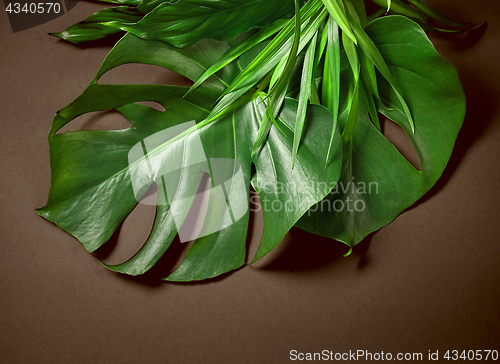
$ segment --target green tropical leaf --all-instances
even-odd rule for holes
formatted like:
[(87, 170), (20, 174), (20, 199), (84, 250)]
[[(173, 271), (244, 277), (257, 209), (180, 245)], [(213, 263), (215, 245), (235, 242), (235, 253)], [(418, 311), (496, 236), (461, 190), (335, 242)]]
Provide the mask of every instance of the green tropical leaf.
[(364, 29), (368, 23), (368, 19), (364, 2), (364, 0), (353, 0), (350, 2), (345, 3), (348, 7), (352, 6), (354, 10), (353, 12), (357, 14), (359, 18), (360, 22), (360, 24)]
[(373, 97), (369, 90), (369, 88), (366, 83), (364, 79), (361, 79), (361, 83), (360, 90), (362, 99), (363, 97), (363, 102), (366, 106), (367, 107), (369, 116), (372, 122), (376, 128), (380, 131), (381, 129), (379, 119), (378, 117), (376, 105)]
[[(153, 183), (158, 186), (156, 218), (150, 237), (136, 255), (123, 264), (107, 267), (117, 272), (134, 275), (148, 271), (168, 249), (187, 215), (204, 174), (210, 174), (209, 209), (201, 230), (179, 267), (166, 279), (174, 281), (198, 280), (212, 277), (240, 267), (245, 261), (251, 184), (260, 197), (264, 216), (264, 233), (255, 259), (262, 257), (276, 246), (287, 232), (308, 209), (327, 195), (340, 175), (342, 146), (338, 143), (326, 169), (322, 167), (328, 142), (323, 131), (331, 129), (331, 114), (322, 106), (310, 106), (306, 116), (307, 128), (292, 170), (293, 135), (297, 110), (297, 101), (287, 98), (276, 121), (284, 132), (271, 131), (265, 144), (258, 154), (251, 156), (252, 146), (267, 105), (259, 98), (260, 92), (239, 108), (212, 122), (207, 118), (214, 101), (234, 75), (233, 69), (240, 69), (236, 64), (231, 63), (183, 99), (187, 88), (161, 85), (108, 85), (99, 83), (99, 78), (109, 70), (126, 63), (154, 64), (176, 70), (195, 81), (216, 60), (226, 52), (229, 45), (225, 42), (206, 40), (189, 48), (179, 49), (162, 42), (147, 41), (130, 34), (120, 40), (106, 59), (94, 80), (80, 97), (57, 113), (49, 136), (51, 163), (51, 188), (47, 205), (36, 212), (77, 238), (88, 251), (94, 251), (107, 241)], [(85, 112), (115, 109), (130, 121), (132, 127), (122, 130), (98, 130), (57, 133), (64, 125)], [(166, 110), (161, 111), (136, 103), (140, 101), (159, 102)], [(130, 160), (131, 151), (138, 146), (143, 153), (138, 158)], [(164, 135), (164, 131), (173, 129), (179, 133)], [(233, 176), (239, 176), (237, 180), (226, 183)], [(220, 160), (225, 161), (221, 168), (217, 167)], [(256, 170), (252, 176), (252, 163)]]
[(291, 76), (295, 65), (299, 48), (301, 31), (300, 26), (300, 10), (298, 0), (294, 0), (295, 6), (295, 22), (293, 43), (288, 57), (287, 57), (285, 66), (274, 86), (270, 86), (270, 100), (265, 114), (264, 115), (252, 148), (252, 156), (261, 147), (267, 137), (267, 136), (271, 127), (270, 121), (283, 133), (279, 125), (275, 120), (280, 110), (285, 98), (290, 81)]
[[(266, 77), (280, 62), (289, 52), (293, 44), (293, 38), (277, 46), (275, 41), (281, 37), (281, 31), (266, 47), (263, 51), (258, 54), (253, 61), (248, 64), (238, 76), (221, 95), (221, 99), (212, 111), (209, 118), (211, 118), (220, 113), (238, 99), (245, 94), (257, 83)], [(298, 47), (298, 52), (302, 51), (314, 35), (328, 14), (326, 10), (320, 8), (314, 11), (314, 6), (308, 9), (311, 11), (310, 16), (311, 20), (301, 29), (300, 41)], [(282, 31), (287, 31), (288, 24)], [(312, 3), (307, 3), (303, 8)], [(269, 50), (276, 47), (273, 51)], [(315, 0), (313, 4), (319, 1)], [(306, 10), (305, 14), (309, 13)]]
[(346, 35), (357, 45), (357, 40), (351, 29), (349, 20), (348, 20), (344, 11), (336, 0), (322, 0), (330, 15), (335, 21)]
[(351, 138), (358, 121), (359, 109), (359, 105), (360, 63), (356, 48), (353, 42), (343, 33), (342, 38), (344, 49), (352, 71), (353, 81), (349, 83), (348, 117), (342, 132), (342, 140), (345, 145)]
[[(378, 78), (380, 97), (395, 110), (390, 110), (381, 104), (377, 105), (380, 112), (401, 126), (412, 142), (420, 159), (421, 171), (413, 167), (369, 120), (366, 106), (361, 103), (359, 120), (349, 143), (344, 146), (344, 157), (342, 174), (337, 187), (326, 199), (312, 209), (299, 221), (298, 226), (305, 230), (339, 240), (351, 247), (357, 244), (368, 234), (388, 224), (421, 197), (434, 185), (446, 166), (465, 115), (465, 98), (455, 68), (439, 55), (425, 34), (417, 24), (401, 16), (389, 16), (373, 21), (365, 30), (382, 55), (412, 110), (415, 122), (415, 133), (412, 132), (406, 120), (405, 112), (393, 89), (383, 77)], [(346, 124), (347, 113), (343, 112), (339, 120), (342, 127)], [(347, 87), (342, 86), (342, 100), (347, 98)], [(344, 71), (342, 75), (343, 81), (349, 77), (349, 73)]]
[(486, 22), (482, 22), (473, 27), (462, 29), (445, 29), (429, 25), (429, 24), (418, 21), (416, 21), (424, 30), (438, 33), (451, 34), (455, 34), (462, 33), (474, 30), (486, 24)]
[[(237, 89), (250, 88), (271, 71), (281, 61), (285, 58), (292, 48), (295, 31), (295, 17), (288, 21), (287, 25), (278, 34), (253, 60), (240, 74), (225, 91), (222, 95), (224, 96)], [(300, 22), (302, 23), (299, 47), (299, 51), (303, 49), (320, 25), (326, 15), (325, 12), (321, 12), (321, 7), (319, 1), (312, 1), (305, 4), (300, 12), (301, 17)], [(315, 19), (314, 22), (309, 21), (305, 21), (311, 18)], [(282, 62), (283, 68), (286, 62)]]
[(195, 89), (209, 77), (250, 50), (263, 42), (271, 36), (278, 32), (286, 25), (287, 21), (280, 19), (269, 26), (265, 27), (251, 37), (240, 43), (225, 54), (208, 69), (200, 77), (189, 90), (188, 93)]

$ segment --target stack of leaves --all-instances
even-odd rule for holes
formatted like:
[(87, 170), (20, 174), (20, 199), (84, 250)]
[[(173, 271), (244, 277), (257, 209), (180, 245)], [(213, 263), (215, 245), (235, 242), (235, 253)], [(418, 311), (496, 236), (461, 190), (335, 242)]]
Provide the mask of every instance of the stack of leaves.
[[(474, 28), (450, 18), (420, 0), (373, 0), (380, 8), (368, 16), (363, 0), (177, 0), (112, 0), (120, 6), (100, 11), (56, 36), (74, 43), (96, 40), (118, 32), (126, 32), (107, 56), (93, 81), (78, 98), (55, 115), (50, 133), (51, 183), (48, 204), (36, 212), (75, 236), (91, 253), (106, 243), (152, 184), (164, 187), (169, 200), (158, 201), (154, 226), (146, 243), (130, 260), (107, 268), (124, 274), (139, 275), (149, 270), (168, 250), (189, 210), (203, 174), (210, 174), (212, 187), (220, 184), (213, 172), (216, 160), (233, 160), (245, 184), (230, 184), (224, 191), (231, 222), (195, 239), (179, 267), (165, 279), (173, 281), (203, 280), (244, 266), (246, 259), (246, 240), (249, 221), (249, 197), (252, 189), (273, 208), (263, 208), (264, 232), (254, 261), (273, 250), (292, 226), (340, 241), (352, 248), (368, 234), (384, 227), (420, 198), (435, 184), (446, 166), (465, 115), (465, 98), (455, 68), (438, 54), (422, 29), (456, 33)], [(102, 75), (112, 69), (131, 62), (165, 67), (193, 81), (193, 87), (161, 85), (114, 85), (98, 83)], [(78, 131), (55, 134), (65, 125), (82, 114), (112, 109), (122, 113), (132, 124), (129, 129)], [(411, 165), (381, 132), (379, 114), (395, 122), (406, 132), (420, 159), (420, 170)], [(129, 162), (131, 149), (165, 130), (179, 127), (194, 120), (195, 124), (147, 149), (138, 161)], [(208, 163), (192, 169), (199, 140)], [(209, 211), (202, 226), (214, 226), (216, 211)], [(163, 105), (165, 112), (144, 105), (141, 101), (153, 101)], [(173, 178), (176, 189), (165, 187)], [(184, 202), (172, 204), (172, 195)], [(139, 194), (134, 184), (142, 180)]]

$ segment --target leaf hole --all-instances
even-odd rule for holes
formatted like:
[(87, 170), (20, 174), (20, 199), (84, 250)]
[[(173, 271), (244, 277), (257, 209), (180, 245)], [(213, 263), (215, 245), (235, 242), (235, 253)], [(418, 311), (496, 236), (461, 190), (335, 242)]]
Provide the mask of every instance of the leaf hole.
[(140, 201), (140, 204), (149, 205), (156, 205), (157, 199), (157, 195), (158, 187), (156, 183), (155, 182), (151, 184), (151, 185), (146, 192), (142, 197)]
[(107, 72), (99, 79), (98, 83), (103, 84), (114, 84), (118, 85), (129, 84), (152, 84), (167, 85), (190, 86), (194, 83), (185, 77), (162, 67), (154, 65), (142, 64), (138, 64), (134, 63), (121, 65), (112, 69)]
[(60, 134), (71, 131), (92, 130), (117, 130), (128, 129), (131, 125), (127, 118), (126, 118), (120, 113), (115, 110), (108, 110), (104, 111), (97, 111), (84, 114), (77, 117), (61, 128), (56, 134)]
[(255, 190), (252, 187), (250, 190), (250, 204), (249, 209), (250, 211), (248, 229), (246, 243), (246, 263), (249, 264), (253, 261), (257, 252), (263, 235), (264, 219), (263, 214), (262, 207), (259, 196)]
[(404, 130), (396, 123), (382, 116), (381, 121), (381, 127), (383, 135), (394, 145), (399, 152), (416, 170), (421, 171), (421, 162), (419, 157), (410, 139)]
[(194, 240), (199, 234), (203, 226), (208, 206), (209, 191), (211, 186), (211, 179), (209, 174), (205, 173), (201, 180), (199, 188), (186, 218), (179, 230), (179, 235), (188, 241)]
[(159, 102), (151, 101), (140, 101), (135, 103), (150, 107), (154, 109), (162, 112), (166, 111), (165, 107), (161, 104)]
[[(150, 234), (154, 223), (156, 207), (153, 203), (156, 201), (157, 191), (157, 186), (154, 182), (144, 195), (139, 203), (124, 221), (119, 228), (108, 242), (94, 253), (98, 258), (109, 264), (120, 264), (126, 261), (135, 255), (143, 246)], [(193, 242), (195, 237), (198, 235), (202, 228), (207, 209), (208, 199), (208, 192), (211, 186), (211, 179), (207, 172), (202, 179), (195, 198), (184, 223), (178, 231), (186, 230), (184, 237), (188, 233), (194, 236), (192, 240), (182, 243), (178, 235), (171, 244), (166, 252), (152, 268), (142, 276), (149, 277), (163, 278), (167, 276), (180, 266)]]
[(120, 264), (128, 260), (140, 250), (149, 236), (151, 232), (156, 213), (156, 206), (143, 204), (139, 203), (132, 211), (123, 222), (107, 243), (94, 253), (96, 256), (107, 264), (115, 265)]

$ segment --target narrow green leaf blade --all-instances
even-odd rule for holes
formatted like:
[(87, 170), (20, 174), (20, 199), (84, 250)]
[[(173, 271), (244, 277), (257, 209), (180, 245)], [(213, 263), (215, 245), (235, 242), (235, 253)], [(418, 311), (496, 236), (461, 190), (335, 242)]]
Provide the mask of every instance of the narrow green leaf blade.
[(354, 80), (349, 86), (350, 90), (348, 112), (348, 117), (342, 135), (343, 144), (349, 142), (353, 134), (358, 121), (359, 109), (359, 94), (360, 72), (360, 64), (356, 48), (353, 42), (344, 34), (342, 34), (342, 40), (345, 52), (347, 56)]
[[(264, 78), (288, 52), (287, 48), (283, 48), (278, 53), (274, 53), (271, 57), (261, 64), (255, 62), (251, 62), (238, 77), (231, 84), (220, 97), (221, 99), (212, 112), (211, 116), (216, 114), (215, 109), (218, 112), (229, 106), (229, 103), (235, 100), (242, 95), (250, 90), (256, 83)], [(320, 9), (313, 14), (313, 18), (301, 33), (298, 51), (299, 52), (306, 46), (328, 14), (327, 9)], [(288, 43), (293, 41), (293, 39), (289, 39)]]
[(360, 25), (364, 28), (368, 24), (368, 20), (366, 8), (364, 2), (364, 0), (353, 0), (350, 2), (346, 2), (347, 6), (351, 5), (354, 7), (355, 11), (358, 16), (360, 20)]
[(345, 32), (354, 43), (357, 44), (357, 40), (351, 29), (349, 21), (337, 2), (334, 0), (322, 0), (330, 15), (335, 21), (339, 25), (343, 32)]
[(296, 120), (292, 154), (292, 168), (294, 166), (305, 122), (308, 102), (313, 82), (313, 71), (317, 40), (317, 33), (312, 39), (307, 50), (304, 60), (301, 82), (301, 86), (298, 101), (297, 122)]
[(339, 110), (340, 88), (340, 44), (339, 25), (331, 18), (329, 18), (326, 26), (328, 37), (327, 53), (325, 61), (325, 67), (326, 71), (324, 76), (323, 85), (323, 90), (324, 97), (323, 104), (329, 109), (333, 116), (332, 125), (332, 133), (330, 137), (330, 143), (328, 148), (327, 157), (325, 161), (325, 166), (328, 161), (334, 142), (337, 129), (337, 125)]
[(348, 143), (351, 139), (356, 127), (358, 122), (359, 112), (359, 82), (356, 82), (353, 88), (352, 94), (350, 96), (351, 101), (349, 105), (347, 121), (346, 121), (344, 129), (342, 133), (342, 140), (344, 145)]
[(193, 86), (189, 89), (188, 93), (190, 93), (211, 76), (224, 67), (238, 58), (244, 53), (251, 49), (281, 30), (287, 22), (286, 20), (279, 20), (269, 26), (264, 28), (249, 38), (242, 42), (222, 56), (219, 60), (212, 64), (196, 81)]
[[(272, 70), (286, 55), (292, 49), (295, 23), (295, 18), (294, 16), (282, 30), (266, 47), (241, 73), (229, 86), (221, 96), (222, 97), (239, 88), (252, 86), (256, 83)], [(317, 0), (306, 3), (301, 10), (300, 22), (303, 22), (310, 17), (314, 18), (312, 22), (310, 21), (301, 33), (299, 51), (303, 49), (319, 26), (325, 15), (321, 10), (321, 3)]]
[(375, 67), (373, 63), (365, 54), (363, 51), (357, 53), (360, 61), (361, 71), (361, 76), (363, 80), (366, 84), (368, 92), (379, 102), (380, 102), (378, 91), (377, 81), (376, 76)]

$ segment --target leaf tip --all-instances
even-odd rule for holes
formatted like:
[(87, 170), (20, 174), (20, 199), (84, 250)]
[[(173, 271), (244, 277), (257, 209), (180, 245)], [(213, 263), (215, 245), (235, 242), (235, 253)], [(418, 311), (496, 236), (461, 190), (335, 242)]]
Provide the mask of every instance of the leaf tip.
[(351, 255), (351, 254), (353, 250), (351, 245), (349, 250), (345, 255), (344, 253), (343, 257), (347, 257)]
[(59, 38), (60, 39), (64, 39), (63, 33), (61, 32), (57, 32), (59, 33), (45, 33), (48, 35)]

